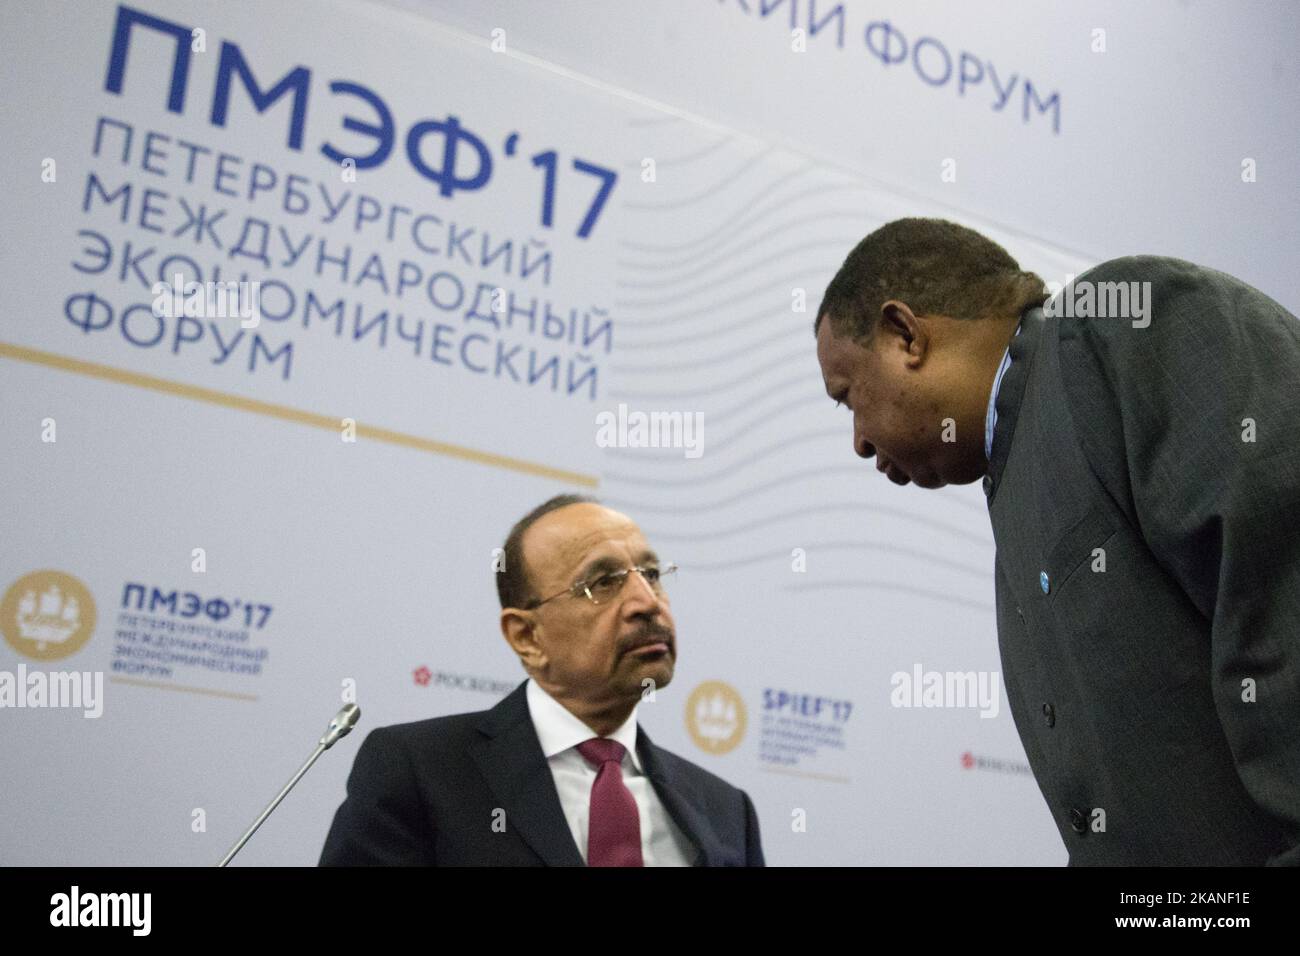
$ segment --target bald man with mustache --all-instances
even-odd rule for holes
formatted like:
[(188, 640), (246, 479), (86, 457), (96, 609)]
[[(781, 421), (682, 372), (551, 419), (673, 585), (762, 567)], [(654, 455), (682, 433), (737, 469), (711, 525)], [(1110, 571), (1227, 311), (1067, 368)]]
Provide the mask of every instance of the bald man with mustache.
[(491, 710), (379, 728), (361, 746), (321, 857), (321, 865), (763, 866), (758, 817), (747, 794), (698, 766), (654, 744), (636, 719), (647, 690), (660, 691), (672, 682), (678, 641), (665, 582), (676, 568), (661, 561), (632, 520), (588, 497), (564, 494), (541, 504), (515, 525), (504, 544), (504, 568), (497, 576), (501, 632), (529, 677)]

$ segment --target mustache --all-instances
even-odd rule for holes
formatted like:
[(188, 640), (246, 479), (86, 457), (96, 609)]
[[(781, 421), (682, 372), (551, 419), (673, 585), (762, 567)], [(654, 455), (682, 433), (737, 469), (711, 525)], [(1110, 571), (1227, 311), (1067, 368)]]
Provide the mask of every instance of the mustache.
[(622, 649), (625, 653), (639, 647), (657, 643), (665, 643), (675, 652), (675, 635), (673, 629), (665, 625), (654, 622), (644, 622), (634, 633), (625, 638)]

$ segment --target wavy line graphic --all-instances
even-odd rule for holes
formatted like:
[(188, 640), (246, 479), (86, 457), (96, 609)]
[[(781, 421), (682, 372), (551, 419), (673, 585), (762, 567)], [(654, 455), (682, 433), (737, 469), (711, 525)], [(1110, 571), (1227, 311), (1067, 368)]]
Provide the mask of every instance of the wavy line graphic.
[[(674, 263), (642, 262), (638, 260), (616, 259), (616, 265), (621, 269), (652, 272), (662, 274), (676, 269), (699, 265), (700, 271), (704, 271), (734, 256), (738, 249), (755, 250), (764, 243), (776, 237), (789, 234), (798, 228), (814, 223), (823, 224), (831, 220), (840, 219), (851, 220), (860, 225), (864, 219), (860, 213), (842, 210), (829, 212), (815, 211), (780, 224), (752, 240), (734, 237), (732, 241), (710, 247), (713, 259), (701, 260), (700, 254), (693, 254)], [(862, 237), (855, 234), (855, 238), (846, 241), (845, 250), (849, 249)], [(684, 276), (672, 276), (664, 282), (678, 281), (691, 277), (689, 273)]]
[[(687, 165), (703, 158), (734, 141), (734, 137), (729, 135), (723, 137), (712, 144), (685, 156), (656, 160), (656, 165), (660, 168)], [(631, 170), (639, 170), (641, 166), (641, 160), (631, 160), (624, 164), (624, 169)]]
[[(780, 178), (745, 204), (728, 218), (723, 220), (707, 233), (696, 238), (666, 244), (646, 243), (622, 238), (617, 242), (623, 248), (649, 254), (681, 252), (696, 247), (715, 244), (719, 235), (725, 232), (735, 234), (769, 214), (777, 212), (805, 198), (823, 196), (838, 190), (867, 192), (859, 185), (849, 183), (814, 186), (765, 208), (758, 200), (769, 196), (793, 181), (796, 173)], [(753, 221), (737, 227), (737, 221), (748, 217)]]
[[(862, 503), (821, 505), (772, 513), (749, 523), (734, 525), (720, 531), (695, 528), (688, 532), (666, 531), (654, 526), (647, 528), (647, 537), (659, 540), (686, 540), (706, 538), (712, 541), (732, 537), (787, 520), (828, 513), (871, 514), (902, 519), (933, 528), (986, 547), (993, 547), (992, 537), (982, 537), (962, 528), (928, 516)], [(612, 497), (610, 507), (625, 509), (631, 505), (630, 512), (651, 510), (638, 502), (629, 503)]]
[[(730, 295), (721, 300), (697, 306), (689, 310), (669, 315), (655, 315), (641, 319), (623, 317), (620, 321), (622, 326), (633, 328), (653, 328), (700, 320), (700, 316), (725, 310), (745, 300), (768, 295), (775, 289), (790, 289), (803, 284), (810, 270), (805, 269), (787, 274), (765, 285), (751, 287), (748, 292)], [(614, 304), (625, 317), (627, 309), (645, 304), (615, 299)], [(789, 302), (788, 293), (779, 297), (783, 307)], [(784, 311), (784, 308), (774, 306), (774, 311)]]
[(724, 177), (716, 183), (707, 187), (701, 192), (685, 198), (662, 202), (646, 202), (626, 199), (622, 204), (623, 209), (658, 213), (699, 206), (704, 200), (719, 196), (725, 190), (739, 182), (747, 175), (759, 169), (759, 161), (774, 151), (774, 146), (770, 145), (763, 150), (745, 159), (736, 171)]
[[(774, 263), (789, 263), (796, 252), (804, 252), (815, 249), (828, 249), (843, 250), (851, 247), (844, 240), (834, 238), (813, 241), (776, 251), (767, 256), (745, 264), (725, 274), (708, 276), (708, 281), (691, 287), (681, 288), (673, 294), (648, 298), (616, 300), (622, 307), (639, 308), (648, 308), (665, 306), (689, 298), (694, 298), (723, 287), (758, 271), (767, 271), (767, 267)], [(639, 288), (663, 288), (665, 283), (640, 284)], [(635, 284), (618, 281), (615, 285), (625, 288), (636, 288)], [(666, 284), (678, 289), (682, 283), (674, 281)], [(801, 269), (800, 275), (810, 270)]]
[[(802, 548), (808, 556), (837, 551), (900, 554), (992, 582), (992, 567), (977, 569), (934, 553), (896, 545), (884, 545), (874, 542), (830, 541), (796, 546)], [(717, 562), (695, 562), (681, 556), (678, 562), (684, 573), (697, 573), (709, 574), (765, 562), (786, 565), (791, 560), (789, 551), (783, 550)]]
[(634, 400), (665, 401), (679, 401), (689, 398), (722, 394), (741, 385), (751, 382), (774, 369), (805, 359), (810, 364), (808, 376), (813, 377), (816, 361), (810, 350), (799, 350), (781, 354), (773, 360), (749, 372), (731, 379), (726, 382), (687, 390), (675, 389), (664, 391), (634, 391), (622, 389), (610, 392), (610, 397)]
[[(626, 339), (627, 349), (646, 350), (672, 348), (682, 345), (692, 345), (737, 332), (743, 329), (756, 329), (760, 323), (765, 323), (775, 318), (787, 318), (792, 314), (784, 308), (766, 308), (726, 325), (713, 327), (707, 331), (693, 331), (688, 334), (666, 339), (650, 338), (638, 338), (634, 329), (631, 338)], [(806, 315), (808, 331), (811, 339), (812, 321)], [(624, 340), (620, 332), (620, 342)]]
[(666, 372), (679, 372), (693, 369), (706, 368), (722, 364), (735, 358), (749, 355), (755, 351), (780, 340), (798, 335), (806, 336), (809, 341), (809, 351), (813, 351), (810, 330), (811, 324), (805, 328), (802, 324), (797, 327), (793, 326), (783, 329), (772, 335), (753, 343), (748, 343), (730, 351), (707, 357), (693, 362), (643, 365), (626, 365), (612, 366), (611, 370), (619, 375), (656, 374)]
[(902, 592), (941, 602), (952, 603), (990, 613), (995, 612), (995, 605), (915, 586), (894, 584), (882, 581), (845, 579), (836, 581), (813, 582), (784, 586), (783, 591), (807, 592), (823, 590), (861, 590), (884, 591), (892, 593)]
[(771, 456), (775, 451), (843, 434), (840, 429), (833, 431), (827, 430), (805, 433), (770, 444), (748, 456), (733, 463), (722, 470), (706, 475), (697, 475), (683, 479), (673, 479), (653, 477), (646, 478), (612, 472), (603, 472), (603, 481), (617, 481), (633, 486), (680, 487), (684, 488), (717, 481), (739, 470)]
[(629, 126), (642, 128), (655, 126), (666, 125), (684, 121), (681, 117), (670, 115), (668, 116), (660, 116), (640, 118), (632, 118), (627, 121)]

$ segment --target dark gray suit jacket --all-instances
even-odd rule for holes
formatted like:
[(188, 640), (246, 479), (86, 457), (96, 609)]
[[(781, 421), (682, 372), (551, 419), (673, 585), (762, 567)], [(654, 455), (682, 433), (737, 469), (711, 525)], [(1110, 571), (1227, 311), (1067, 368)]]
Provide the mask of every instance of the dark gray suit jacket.
[[(1075, 282), (1151, 281), (1152, 310), (1149, 328), (1135, 328), (1129, 319), (1045, 317), (1041, 307), (1026, 311), (996, 403), (998, 416), (985, 488), (996, 544), (996, 605), (1004, 684), (1028, 760), (1068, 850), (1070, 864), (1300, 864), (1300, 323), (1275, 301), (1226, 274), (1167, 257), (1133, 256), (1102, 263)], [(1244, 419), (1254, 419), (1254, 442), (1243, 441)]]
[[(320, 859), (320, 865), (403, 865), (584, 866), (584, 862), (566, 821), (548, 762), (543, 753), (528, 711), (525, 682), (490, 710), (377, 728), (366, 737), (357, 753), (347, 785), (347, 798), (337, 811)], [(748, 795), (715, 775), (653, 744), (638, 724), (637, 747), (643, 768), (670, 816), (693, 846), (696, 866), (764, 866), (757, 816)], [(498, 808), (504, 811), (504, 830), (493, 827)]]

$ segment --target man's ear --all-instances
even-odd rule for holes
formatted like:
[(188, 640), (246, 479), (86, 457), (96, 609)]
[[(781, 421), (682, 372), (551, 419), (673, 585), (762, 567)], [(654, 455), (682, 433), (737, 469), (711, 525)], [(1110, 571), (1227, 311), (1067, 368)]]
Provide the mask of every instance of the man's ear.
[(516, 608), (504, 608), (500, 615), (500, 627), (503, 635), (507, 642), (526, 667), (536, 666), (545, 664), (545, 656), (536, 639), (537, 624), (533, 612)]
[(888, 300), (881, 306), (881, 323), (877, 334), (885, 337), (886, 351), (901, 350), (906, 353), (905, 363), (908, 368), (918, 368), (925, 360), (930, 344), (929, 328), (924, 318), (916, 316), (907, 304), (899, 300)]

